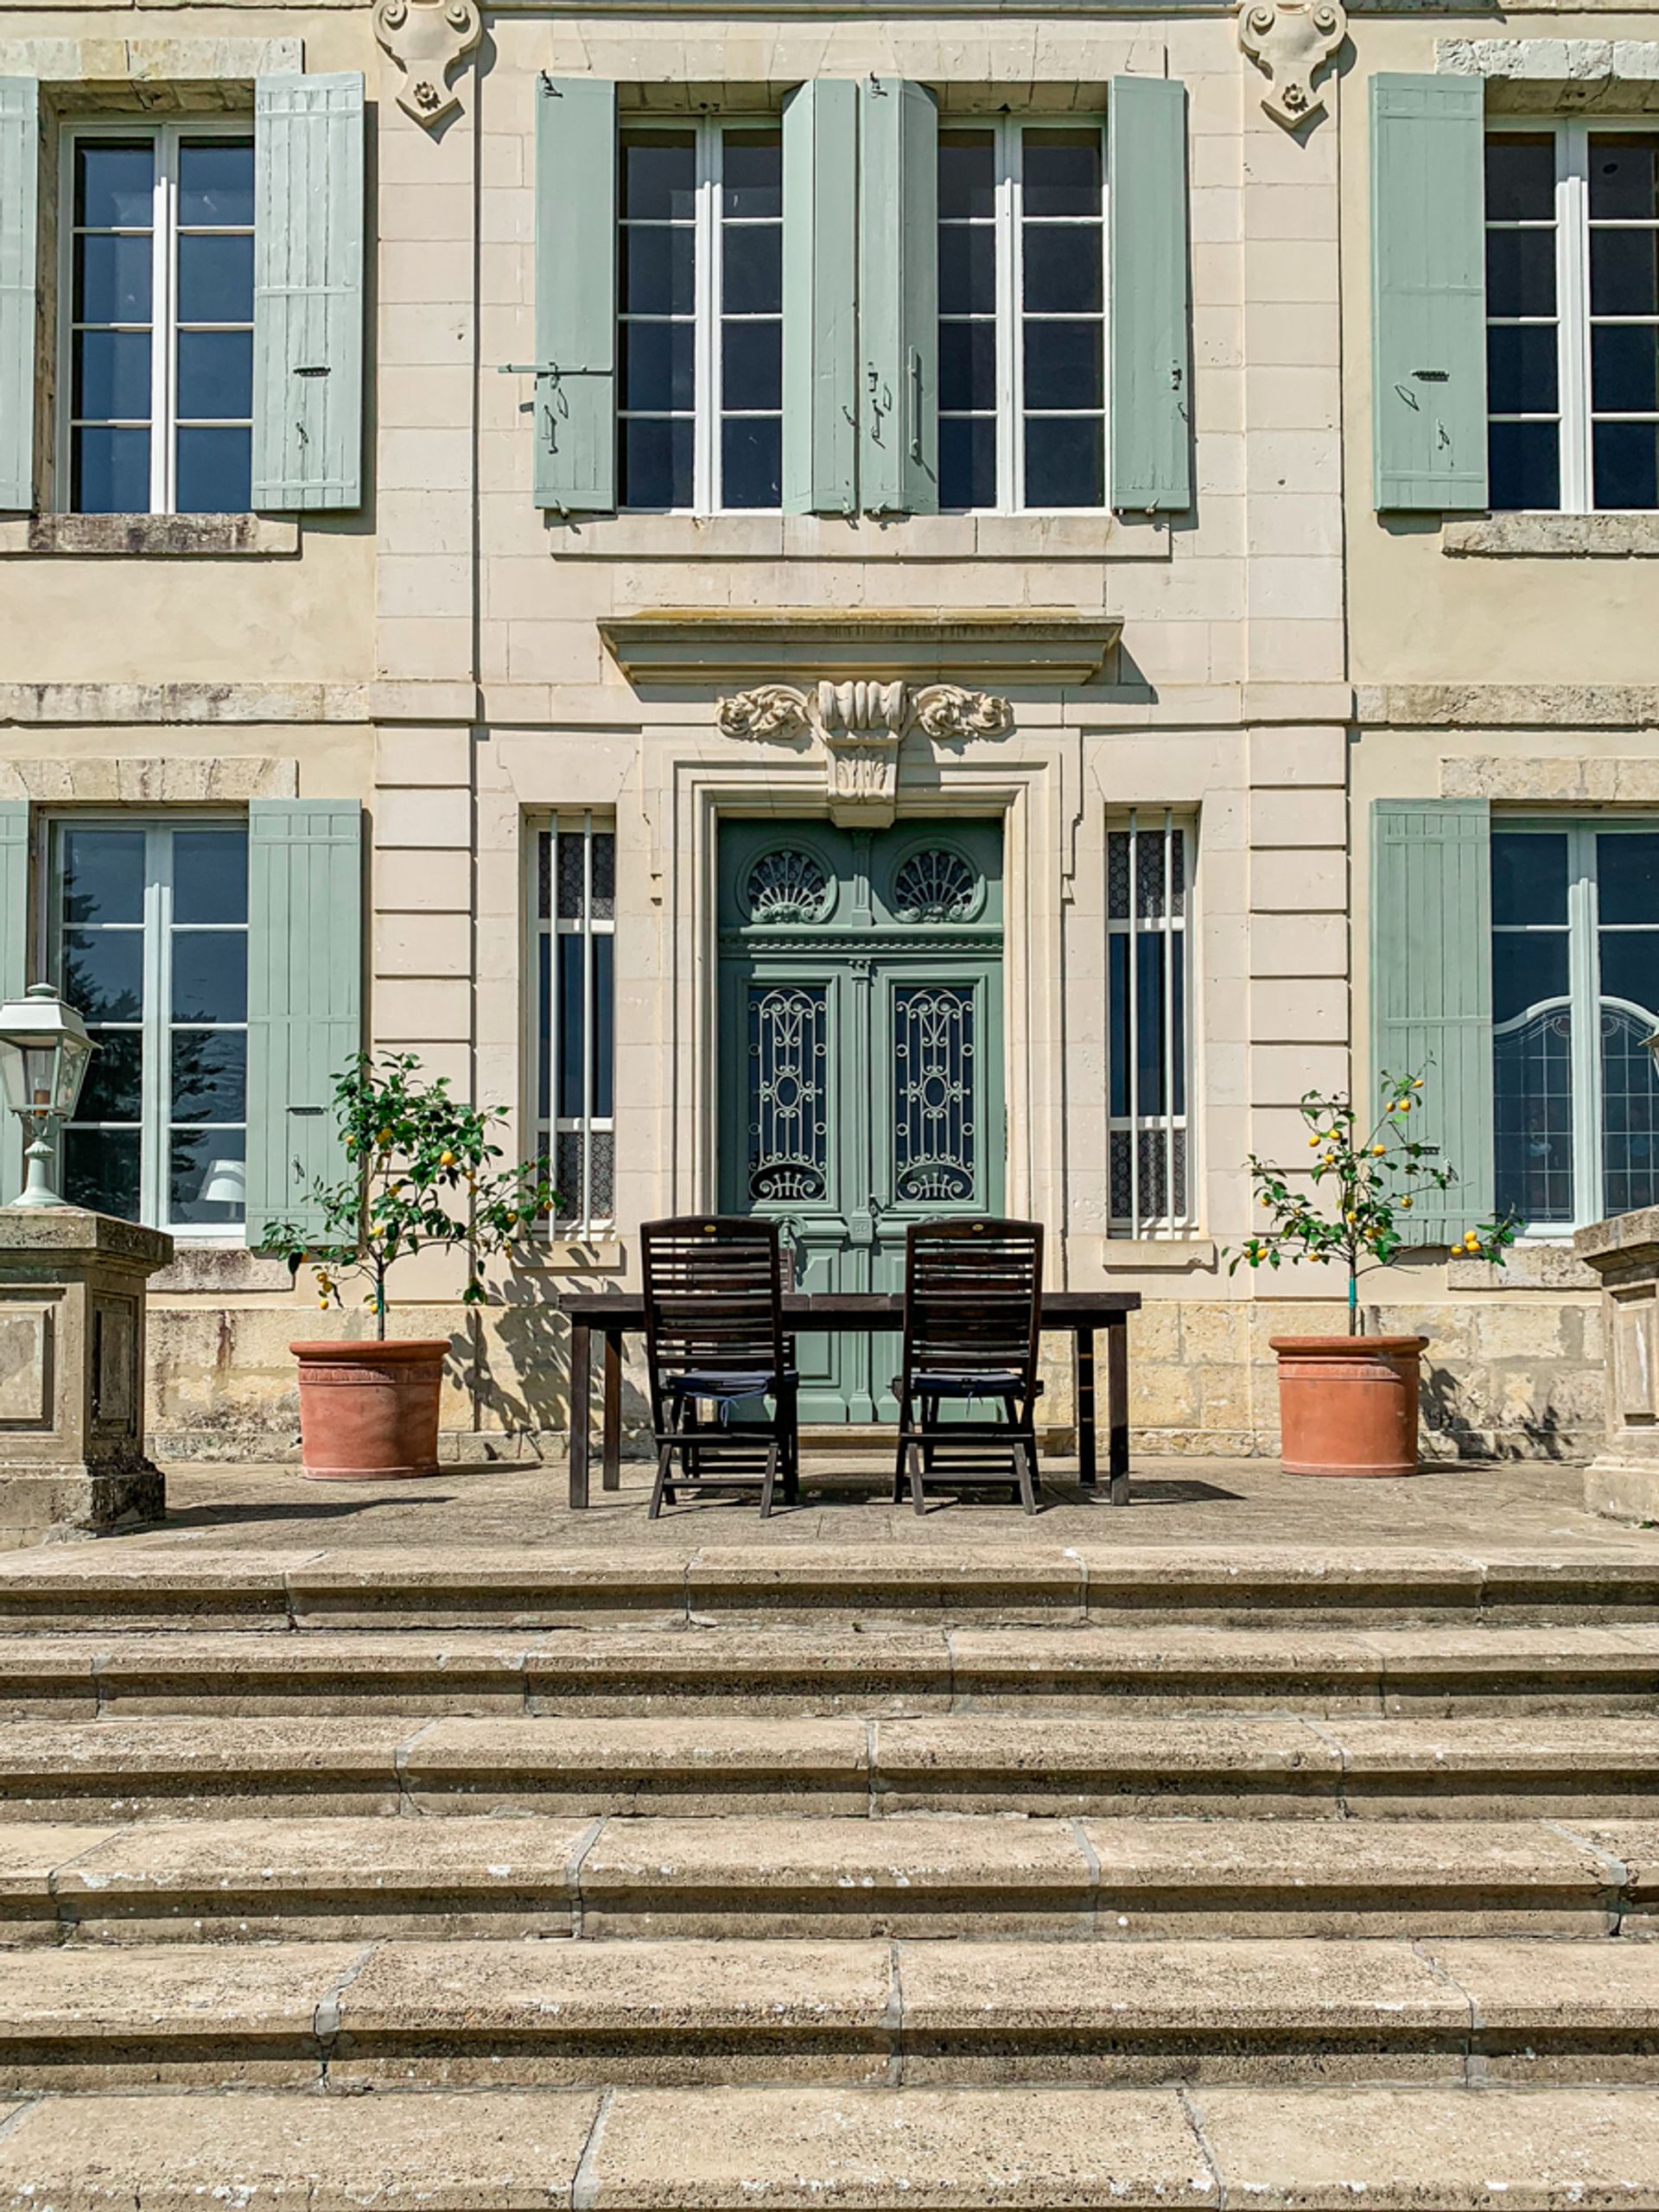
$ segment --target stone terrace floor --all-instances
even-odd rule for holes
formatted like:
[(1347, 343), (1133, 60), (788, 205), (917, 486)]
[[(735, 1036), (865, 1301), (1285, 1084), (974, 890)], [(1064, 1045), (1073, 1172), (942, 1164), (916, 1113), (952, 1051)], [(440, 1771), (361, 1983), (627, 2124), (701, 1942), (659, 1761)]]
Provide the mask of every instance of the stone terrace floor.
[(1129, 1508), (1117, 1510), (1081, 1491), (1065, 1460), (1044, 1463), (1045, 1510), (1032, 1520), (1002, 1501), (932, 1499), (924, 1518), (889, 1503), (883, 1460), (869, 1454), (808, 1452), (803, 1503), (764, 1522), (747, 1502), (688, 1503), (648, 1522), (649, 1477), (643, 1462), (625, 1463), (619, 1492), (599, 1492), (585, 1513), (567, 1509), (563, 1462), (529, 1468), (448, 1467), (429, 1479), (382, 1484), (311, 1484), (294, 1466), (175, 1463), (169, 1467), (168, 1522), (106, 1539), (129, 1548), (199, 1545), (277, 1550), (375, 1547), (501, 1549), (524, 1546), (627, 1550), (655, 1544), (678, 1550), (727, 1544), (943, 1545), (957, 1549), (1026, 1538), (1046, 1549), (1058, 1543), (1238, 1547), (1270, 1545), (1433, 1547), (1659, 1546), (1659, 1530), (1646, 1533), (1595, 1518), (1582, 1509), (1580, 1470), (1546, 1461), (1440, 1465), (1405, 1479), (1336, 1480), (1290, 1477), (1271, 1460), (1136, 1460)]

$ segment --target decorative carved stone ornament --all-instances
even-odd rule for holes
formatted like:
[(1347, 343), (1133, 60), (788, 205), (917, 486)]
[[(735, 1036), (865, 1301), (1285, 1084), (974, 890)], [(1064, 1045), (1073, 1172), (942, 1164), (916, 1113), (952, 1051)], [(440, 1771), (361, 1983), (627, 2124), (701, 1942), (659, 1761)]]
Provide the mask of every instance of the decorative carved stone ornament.
[(460, 92), (450, 85), (450, 73), (477, 46), (481, 34), (481, 18), (474, 0), (379, 0), (372, 16), (377, 36), (404, 79), (397, 96), (401, 107), (428, 129), (460, 105)]
[(810, 690), (785, 684), (767, 684), (731, 696), (719, 702), (717, 723), (723, 734), (735, 738), (789, 741), (804, 735), (821, 742), (824, 752), (831, 819), (842, 826), (887, 827), (895, 816), (898, 754), (906, 731), (913, 726), (935, 741), (947, 742), (1004, 735), (1013, 725), (1012, 708), (1007, 699), (944, 682), (912, 687), (901, 681), (822, 681)]
[(1338, 51), (1347, 34), (1347, 16), (1340, 0), (1245, 0), (1238, 16), (1241, 48), (1271, 79), (1270, 88), (1262, 98), (1265, 112), (1293, 132), (1325, 108), (1325, 93), (1313, 86), (1313, 78)]

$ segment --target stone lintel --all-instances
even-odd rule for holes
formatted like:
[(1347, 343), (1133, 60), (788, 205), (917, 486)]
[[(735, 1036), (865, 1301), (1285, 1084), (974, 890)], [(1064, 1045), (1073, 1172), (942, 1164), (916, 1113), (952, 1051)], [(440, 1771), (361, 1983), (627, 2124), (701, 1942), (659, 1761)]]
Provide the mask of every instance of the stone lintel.
[(284, 557), (298, 554), (301, 527), (296, 519), (251, 514), (194, 515), (78, 514), (52, 513), (0, 523), (0, 555), (45, 555), (93, 557), (196, 558), (233, 556)]
[(1362, 725), (1425, 728), (1565, 728), (1604, 727), (1647, 730), (1659, 726), (1659, 685), (1414, 683), (1357, 686), (1356, 696), (1357, 716)]
[(1566, 514), (1504, 512), (1459, 520), (1448, 519), (1441, 531), (1441, 550), (1447, 556), (1501, 557), (1634, 558), (1659, 556), (1659, 515), (1649, 513)]

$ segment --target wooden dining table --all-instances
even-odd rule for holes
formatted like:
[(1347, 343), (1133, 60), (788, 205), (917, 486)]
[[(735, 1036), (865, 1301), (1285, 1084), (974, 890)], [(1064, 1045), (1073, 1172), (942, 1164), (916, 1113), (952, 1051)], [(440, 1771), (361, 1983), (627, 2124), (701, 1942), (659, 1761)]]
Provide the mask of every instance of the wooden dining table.
[[(1078, 1480), (1086, 1490), (1096, 1488), (1098, 1422), (1096, 1338), (1103, 1332), (1106, 1339), (1107, 1497), (1112, 1505), (1128, 1504), (1129, 1479), (1127, 1320), (1142, 1300), (1133, 1292), (1058, 1291), (1041, 1294), (1041, 1330), (1072, 1338)], [(575, 1510), (589, 1504), (594, 1337), (602, 1341), (601, 1485), (606, 1491), (619, 1489), (620, 1476), (622, 1351), (625, 1338), (645, 1332), (645, 1304), (642, 1293), (620, 1291), (569, 1294), (557, 1300), (557, 1308), (570, 1322), (569, 1503)], [(894, 1333), (902, 1327), (904, 1300), (901, 1293), (785, 1293), (782, 1313), (793, 1333)]]

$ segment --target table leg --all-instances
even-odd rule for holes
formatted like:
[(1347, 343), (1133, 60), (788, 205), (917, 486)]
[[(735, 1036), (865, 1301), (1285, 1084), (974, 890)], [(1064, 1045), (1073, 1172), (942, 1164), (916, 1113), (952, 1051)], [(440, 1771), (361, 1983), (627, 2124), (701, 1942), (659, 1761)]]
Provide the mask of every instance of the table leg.
[(1115, 1507), (1129, 1503), (1129, 1457), (1127, 1316), (1119, 1314), (1109, 1323), (1107, 1340), (1109, 1451), (1108, 1462), (1110, 1502)]
[(572, 1510), (583, 1510), (588, 1506), (589, 1451), (589, 1427), (591, 1414), (591, 1332), (588, 1323), (575, 1319), (571, 1326), (569, 1366), (569, 1503)]
[(620, 1489), (621, 1403), (621, 1332), (610, 1328), (605, 1331), (602, 1376), (602, 1415), (603, 1426), (602, 1489), (609, 1492)]
[(1079, 1326), (1075, 1332), (1075, 1389), (1079, 1484), (1091, 1490), (1096, 1484), (1096, 1363), (1093, 1328)]

